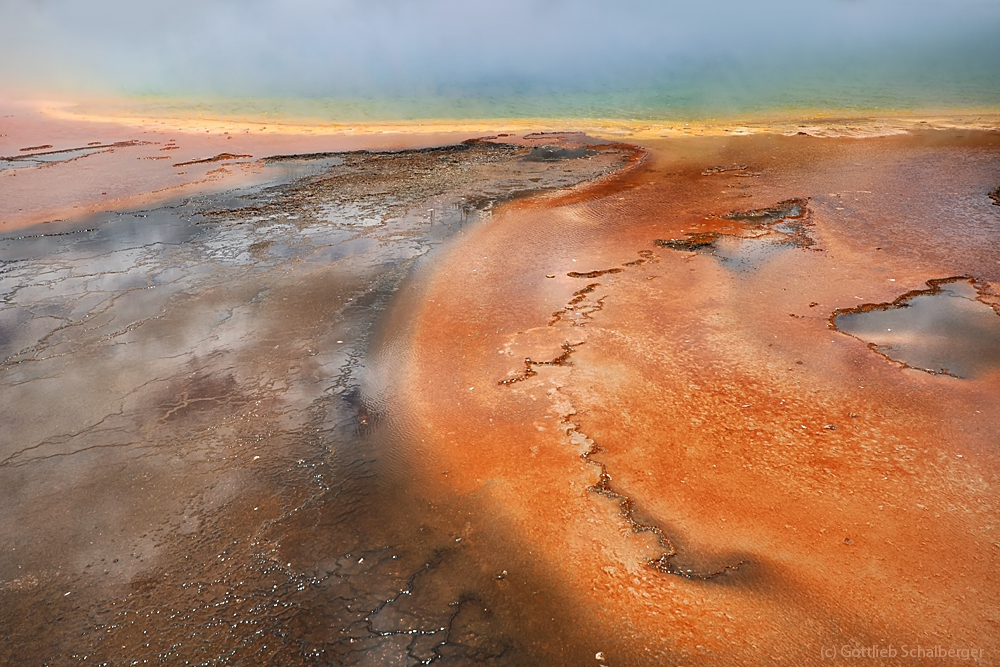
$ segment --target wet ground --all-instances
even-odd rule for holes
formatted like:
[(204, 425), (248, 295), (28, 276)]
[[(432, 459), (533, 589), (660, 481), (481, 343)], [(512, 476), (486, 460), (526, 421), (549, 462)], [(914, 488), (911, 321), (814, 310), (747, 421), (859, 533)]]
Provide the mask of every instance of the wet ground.
[(185, 196), (270, 183), (275, 170), (266, 168), (266, 156), (366, 149), (394, 150), (454, 144), (476, 135), (445, 126), (418, 132), (379, 132), (364, 128), (332, 128), (317, 126), (291, 128), (262, 124), (205, 123), (200, 120), (177, 122), (166, 119), (83, 119), (59, 113), (58, 108), (38, 109), (35, 105), (0, 99), (0, 230), (0, 235), (41, 223), (64, 224), (103, 211), (157, 207)]
[[(462, 498), (473, 513), (505, 526), (534, 557), (589, 630), (598, 665), (854, 664), (853, 648), (943, 647), (946, 658), (913, 658), (914, 664), (950, 664), (947, 650), (962, 651), (973, 664), (992, 664), (1000, 653), (996, 630), (1000, 600), (998, 519), (1000, 373), (994, 348), (1000, 275), (1000, 211), (991, 199), (1000, 171), (1000, 134), (918, 131), (910, 135), (856, 140), (771, 136), (648, 141), (646, 161), (615, 179), (548, 201), (522, 201), (504, 208), (495, 226), (476, 228), (419, 281), (422, 299), (409, 313), (399, 401), (409, 416), (424, 486), (438, 498)], [(841, 324), (858, 311), (874, 323), (919, 314), (903, 326), (915, 350), (946, 354), (944, 363), (970, 373), (928, 373), (900, 361), (886, 340)], [(577, 664), (566, 650), (551, 655), (549, 664)]]
[[(920, 132), (865, 140), (770, 136), (646, 141), (645, 152), (570, 134), (496, 138), (431, 150), (315, 154), (264, 161), (273, 183), (5, 233), (0, 238), (0, 419), (5, 426), (0, 455), (0, 590), (3, 664), (628, 665), (848, 664), (841, 647), (937, 647), (980, 652), (972, 664), (996, 661), (1000, 598), (997, 495), (1000, 368), (970, 346), (992, 340), (1000, 290), (1000, 210), (991, 199), (1000, 173), (1000, 138), (996, 133)], [(959, 357), (971, 372), (929, 373), (895, 353), (925, 352), (930, 344), (954, 368)], [(905, 318), (906, 341), (877, 338), (883, 319), (849, 332), (860, 316)]]
[(474, 227), (488, 225), (501, 203), (605, 177), (637, 159), (635, 149), (605, 144), (585, 149), (557, 135), (506, 144), (474, 141), (441, 149), (277, 157), (264, 161), (269, 184), (198, 195), (147, 209), (101, 213), (68, 223), (27, 228), (0, 236), (0, 488), (4, 497), (0, 512), (0, 626), (3, 630), (0, 664), (131, 664), (522, 664), (582, 643), (584, 633), (531, 555), (458, 499), (441, 501), (422, 487), (410, 428), (391, 400), (399, 363), (388, 304), (406, 304), (412, 279)]

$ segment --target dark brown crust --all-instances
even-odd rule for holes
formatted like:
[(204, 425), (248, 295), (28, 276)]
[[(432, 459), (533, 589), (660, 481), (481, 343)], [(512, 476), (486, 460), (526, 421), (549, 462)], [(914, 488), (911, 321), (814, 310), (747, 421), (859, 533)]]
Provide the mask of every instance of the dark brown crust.
[(173, 164), (174, 167), (188, 166), (191, 165), (217, 162), (221, 161), (242, 159), (254, 157), (252, 155), (242, 154), (221, 153), (213, 157), (192, 160)]

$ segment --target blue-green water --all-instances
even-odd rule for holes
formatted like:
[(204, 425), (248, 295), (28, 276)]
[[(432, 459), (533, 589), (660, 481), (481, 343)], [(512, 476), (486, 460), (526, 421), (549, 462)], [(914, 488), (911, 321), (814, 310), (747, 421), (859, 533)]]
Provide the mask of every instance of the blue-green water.
[(343, 122), (417, 121), (423, 119), (499, 119), (534, 118), (599, 119), (675, 122), (723, 119), (750, 119), (773, 115), (782, 116), (820, 112), (848, 117), (890, 113), (1000, 109), (1000, 84), (985, 73), (979, 77), (970, 76), (963, 80), (934, 81), (932, 86), (913, 81), (895, 81), (893, 86), (874, 82), (818, 80), (761, 82), (756, 85), (713, 86), (697, 81), (684, 81), (654, 89), (536, 92), (471, 90), (464, 93), (372, 94), (348, 96), (230, 96), (170, 94), (129, 94), (118, 103), (119, 109), (129, 115), (175, 116), (225, 120)]
[(728, 60), (711, 64), (690, 64), (665, 74), (652, 73), (623, 81), (593, 83), (575, 80), (549, 83), (447, 85), (327, 94), (307, 94), (296, 90), (254, 95), (201, 93), (195, 95), (178, 88), (157, 92), (127, 91), (135, 112), (233, 119), (305, 119), (323, 122), (354, 122), (432, 119), (587, 118), (662, 121), (745, 118), (815, 111), (852, 116), (880, 113), (975, 109), (1000, 109), (1000, 38), (994, 48), (952, 52), (951, 60), (923, 57), (919, 54), (878, 54), (810, 62), (773, 62)]

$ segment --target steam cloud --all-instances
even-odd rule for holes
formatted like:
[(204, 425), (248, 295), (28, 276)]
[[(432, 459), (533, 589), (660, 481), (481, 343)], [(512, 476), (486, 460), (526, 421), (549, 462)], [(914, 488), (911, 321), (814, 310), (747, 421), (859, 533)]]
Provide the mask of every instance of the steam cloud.
[(946, 81), (963, 76), (971, 86), (1000, 90), (1000, 3), (981, 0), (822, 0), (810, 3), (787, 0), (692, 3), (639, 0), (616, 2), (589, 0), (511, 0), (507, 2), (476, 0), (282, 0), (180, 0), (140, 2), (120, 0), (0, 0), (0, 85), (8, 92), (215, 94), (241, 96), (451, 95), (471, 91), (585, 91), (605, 88), (656, 87), (673, 78), (703, 78), (721, 88), (784, 77), (827, 75), (858, 79), (874, 85), (900, 75)]

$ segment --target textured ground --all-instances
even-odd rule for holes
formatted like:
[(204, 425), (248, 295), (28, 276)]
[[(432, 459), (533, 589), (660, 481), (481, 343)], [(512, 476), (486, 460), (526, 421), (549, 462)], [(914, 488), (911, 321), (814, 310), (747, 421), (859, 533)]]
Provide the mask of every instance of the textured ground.
[(533, 653), (530, 640), (490, 620), (496, 614), (517, 620), (527, 601), (505, 594), (499, 568), (462, 547), (468, 512), (461, 504), (429, 507), (412, 481), (408, 442), (398, 438), (386, 398), (393, 371), (371, 358), (388, 305), (413, 268), (476, 224), (487, 224), (501, 202), (611, 174), (635, 158), (635, 149), (606, 146), (564, 156), (543, 148), (556, 137), (510, 144), (474, 142), (430, 150), (330, 154), (269, 160), (260, 168), (282, 184), (206, 193), (148, 208), (98, 213), (70, 223), (41, 225), (0, 237), (0, 490), (0, 593), (1, 663), (10, 664), (369, 664), (472, 663), (519, 660)]
[[(1000, 368), (990, 343), (966, 373), (928, 372), (892, 346), (928, 342), (919, 318), (904, 318), (901, 338), (875, 338), (876, 325), (848, 332), (844, 317), (894, 315), (916, 300), (946, 298), (948, 326), (928, 344), (937, 362), (999, 324), (1000, 137), (995, 133), (931, 131), (860, 139), (776, 135), (652, 140), (637, 149), (570, 135), (504, 137), (428, 150), (341, 153), (268, 160), (242, 144), (229, 155), (253, 154), (253, 178), (182, 185), (187, 199), (159, 196), (143, 207), (100, 207), (64, 222), (33, 225), (0, 235), (0, 490), (0, 623), (4, 664), (493, 664), (700, 665), (845, 663), (842, 646), (982, 650), (988, 665), (998, 653), (997, 414)], [(165, 144), (116, 146), (73, 162), (4, 166), (0, 179), (79, 184), (80, 166)], [(191, 140), (184, 162), (218, 156), (224, 149)], [(226, 157), (148, 174), (215, 168), (251, 158)]]

